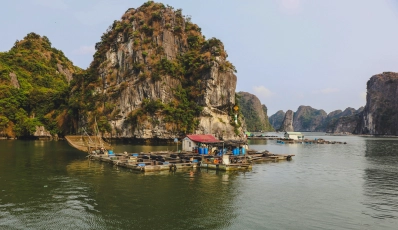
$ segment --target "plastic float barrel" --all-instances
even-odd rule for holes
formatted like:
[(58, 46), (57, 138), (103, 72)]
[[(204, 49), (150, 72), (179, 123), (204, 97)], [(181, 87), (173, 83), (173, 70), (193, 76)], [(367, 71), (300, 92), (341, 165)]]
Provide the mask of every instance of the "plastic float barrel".
[(198, 153), (200, 154), (204, 154), (204, 148), (200, 147), (198, 149)]
[(133, 153), (132, 156), (137, 157), (140, 155), (137, 153)]
[(208, 153), (208, 148), (204, 148), (204, 154), (207, 155)]
[(241, 153), (243, 155), (245, 155), (246, 151), (246, 149), (244, 148), (242, 148)]
[(113, 155), (113, 150), (108, 150), (108, 155)]

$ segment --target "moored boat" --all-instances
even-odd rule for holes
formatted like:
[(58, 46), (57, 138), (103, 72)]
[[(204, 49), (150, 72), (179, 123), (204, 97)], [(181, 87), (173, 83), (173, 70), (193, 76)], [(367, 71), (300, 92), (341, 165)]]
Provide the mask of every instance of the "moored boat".
[(87, 152), (91, 153), (92, 151), (99, 150), (100, 152), (101, 148), (103, 151), (111, 149), (111, 145), (103, 140), (102, 138), (98, 136), (78, 135), (69, 135), (65, 136), (66, 141), (67, 140), (68, 144), (77, 149), (81, 151)]

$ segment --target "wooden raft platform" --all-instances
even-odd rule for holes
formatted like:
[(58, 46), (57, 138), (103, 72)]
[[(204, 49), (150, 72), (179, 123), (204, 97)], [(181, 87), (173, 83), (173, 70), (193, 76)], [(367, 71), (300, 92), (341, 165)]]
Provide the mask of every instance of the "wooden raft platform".
[(165, 170), (173, 171), (185, 169), (200, 168), (219, 170), (223, 171), (244, 170), (251, 170), (253, 162), (270, 161), (291, 160), (293, 155), (280, 155), (272, 154), (267, 151), (261, 153), (250, 151), (252, 152), (245, 155), (228, 155), (228, 163), (223, 163), (221, 156), (205, 155), (201, 155), (190, 153), (174, 153), (166, 152), (131, 154), (127, 153), (110, 155), (106, 154), (90, 154), (88, 159), (95, 161), (105, 162), (129, 169), (144, 172), (167, 171)]

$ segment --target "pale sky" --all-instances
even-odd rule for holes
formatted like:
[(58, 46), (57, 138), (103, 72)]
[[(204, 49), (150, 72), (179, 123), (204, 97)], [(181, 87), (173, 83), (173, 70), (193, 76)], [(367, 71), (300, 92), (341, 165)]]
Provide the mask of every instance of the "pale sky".
[[(349, 107), (358, 108), (365, 105), (366, 83), (372, 75), (388, 71), (398, 72), (398, 0), (392, 0), (218, 0), (165, 0), (161, 3), (172, 5), (175, 9), (182, 8), (183, 14), (192, 16), (192, 21), (200, 26), (204, 35), (208, 38), (215, 37), (222, 41), (229, 55), (228, 59), (236, 66), (238, 81), (236, 91), (245, 91), (256, 95), (268, 107), (269, 116), (281, 109), (285, 111), (289, 109), (296, 111), (300, 105), (308, 105), (318, 109), (323, 109), (328, 113), (334, 110)], [(0, 52), (8, 51), (17, 39), (21, 40), (28, 32), (34, 32), (48, 37), (55, 48), (62, 50), (73, 63), (82, 68), (87, 68), (92, 60), (95, 44), (108, 27), (115, 20), (119, 20), (128, 8), (137, 8), (146, 1), (135, 0), (1, 0), (0, 15)]]

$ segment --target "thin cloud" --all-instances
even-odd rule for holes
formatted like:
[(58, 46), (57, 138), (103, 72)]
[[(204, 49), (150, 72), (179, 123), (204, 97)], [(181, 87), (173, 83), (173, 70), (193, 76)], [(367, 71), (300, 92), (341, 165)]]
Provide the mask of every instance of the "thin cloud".
[(82, 46), (77, 49), (73, 50), (73, 53), (79, 55), (83, 55), (94, 54), (95, 52), (95, 47), (93, 46)]
[(313, 91), (314, 94), (329, 94), (339, 92), (340, 90), (336, 88), (326, 88), (324, 89)]
[(274, 94), (274, 93), (270, 91), (270, 90), (263, 86), (257, 86), (253, 87), (253, 89), (256, 95), (260, 98), (265, 99), (273, 96)]
[(301, 8), (302, 0), (278, 0), (279, 4), (280, 4), (280, 8), (282, 12), (290, 14), (294, 14), (300, 12), (301, 10)]
[(39, 5), (46, 7), (55, 9), (64, 10), (68, 8), (68, 5), (62, 0), (33, 0), (33, 3)]

